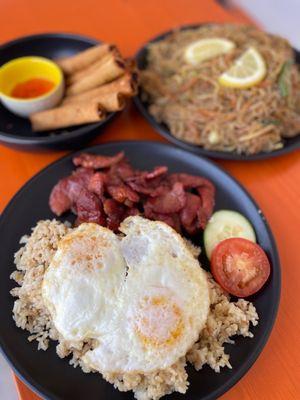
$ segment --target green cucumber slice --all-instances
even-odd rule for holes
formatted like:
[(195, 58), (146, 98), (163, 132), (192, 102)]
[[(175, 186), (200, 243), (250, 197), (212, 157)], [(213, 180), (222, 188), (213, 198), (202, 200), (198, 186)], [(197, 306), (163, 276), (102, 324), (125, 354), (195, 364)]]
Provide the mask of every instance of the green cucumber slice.
[(213, 250), (217, 244), (226, 239), (234, 237), (244, 238), (256, 243), (256, 237), (255, 232), (250, 222), (241, 214), (235, 211), (227, 210), (219, 210), (214, 213), (211, 217), (205, 229), (204, 234), (204, 245), (207, 257), (210, 259)]

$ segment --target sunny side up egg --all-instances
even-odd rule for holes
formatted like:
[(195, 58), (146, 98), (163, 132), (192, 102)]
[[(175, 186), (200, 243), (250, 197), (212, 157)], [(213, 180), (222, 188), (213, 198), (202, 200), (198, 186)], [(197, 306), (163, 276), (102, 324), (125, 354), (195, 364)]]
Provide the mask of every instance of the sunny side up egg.
[(119, 237), (109, 230), (94, 224), (84, 224), (62, 239), (58, 250), (45, 274), (42, 292), (45, 303), (51, 314), (55, 327), (66, 340), (85, 340), (92, 338), (97, 340), (97, 346), (84, 355), (82, 361), (89, 367), (102, 373), (146, 373), (165, 368), (173, 364), (189, 350), (198, 337), (206, 322), (209, 308), (209, 292), (206, 274), (201, 268), (197, 259), (192, 253), (183, 238), (167, 225), (161, 222), (150, 221), (141, 217), (128, 217), (120, 226), (120, 230), (125, 236)]
[(119, 238), (111, 231), (98, 225), (90, 223), (81, 225), (63, 238), (59, 243), (58, 248), (44, 276), (42, 288), (42, 294), (44, 302), (50, 313), (55, 326), (64, 339), (70, 341), (80, 341), (98, 337), (106, 327), (107, 322), (110, 318), (123, 283), (125, 278), (126, 268), (125, 262), (120, 250)]

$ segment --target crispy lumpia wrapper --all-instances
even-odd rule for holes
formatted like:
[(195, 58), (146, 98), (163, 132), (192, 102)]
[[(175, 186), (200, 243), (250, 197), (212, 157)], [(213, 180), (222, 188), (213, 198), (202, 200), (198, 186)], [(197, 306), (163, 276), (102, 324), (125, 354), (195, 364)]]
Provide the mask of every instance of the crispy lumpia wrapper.
[(65, 74), (72, 74), (82, 69), (89, 67), (93, 63), (97, 61), (107, 54), (107, 53), (111, 51), (114, 46), (104, 43), (106, 44), (100, 44), (92, 47), (73, 56), (63, 58), (56, 60), (57, 65), (58, 64)]
[(102, 108), (108, 112), (112, 112), (121, 110), (125, 107), (126, 101), (124, 97), (120, 94), (115, 92), (116, 93), (110, 93), (99, 96), (93, 99), (93, 102), (100, 104)]
[[(122, 110), (125, 107), (126, 101), (125, 97), (118, 93), (114, 92), (113, 93), (109, 93), (100, 95), (96, 97), (89, 99), (89, 102), (99, 104), (105, 111), (110, 112), (114, 112)], [(72, 104), (86, 104), (86, 101), (81, 101), (74, 103), (69, 103)]]
[(62, 106), (44, 111), (38, 112), (31, 115), (30, 119), (32, 126), (33, 131), (42, 131), (51, 130), (89, 123), (97, 122), (103, 120), (105, 117), (105, 113), (103, 109), (100, 104), (95, 102), (89, 103), (76, 103)]
[(100, 68), (100, 67), (111, 59), (115, 59), (120, 58), (120, 54), (118, 50), (114, 47), (106, 54), (103, 57), (96, 61), (88, 67), (73, 74), (69, 75), (66, 81), (68, 86), (82, 79), (96, 70)]
[(137, 91), (137, 85), (135, 80), (131, 73), (125, 73), (125, 75), (107, 84), (98, 87), (77, 95), (72, 96), (68, 96), (63, 100), (63, 104), (69, 104), (73, 102), (80, 102), (89, 101), (96, 98), (100, 98), (100, 96), (112, 93), (120, 94), (126, 97), (131, 97), (135, 95)]
[(109, 82), (119, 77), (125, 73), (125, 68), (124, 64), (122, 60), (112, 58), (108, 60), (101, 66), (95, 70), (88, 74), (80, 80), (75, 82), (67, 88), (66, 95), (74, 95), (85, 92), (92, 89)]

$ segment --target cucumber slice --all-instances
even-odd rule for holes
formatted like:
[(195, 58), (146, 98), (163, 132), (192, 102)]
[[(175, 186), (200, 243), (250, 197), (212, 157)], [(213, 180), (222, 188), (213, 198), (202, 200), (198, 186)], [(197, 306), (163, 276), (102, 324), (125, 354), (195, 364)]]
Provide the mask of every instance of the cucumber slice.
[(217, 244), (226, 239), (234, 237), (244, 238), (256, 243), (256, 236), (253, 228), (251, 224), (244, 216), (239, 213), (235, 211), (227, 210), (219, 210), (213, 214), (208, 223), (205, 229), (204, 234), (204, 245), (207, 256), (210, 259), (213, 250)]

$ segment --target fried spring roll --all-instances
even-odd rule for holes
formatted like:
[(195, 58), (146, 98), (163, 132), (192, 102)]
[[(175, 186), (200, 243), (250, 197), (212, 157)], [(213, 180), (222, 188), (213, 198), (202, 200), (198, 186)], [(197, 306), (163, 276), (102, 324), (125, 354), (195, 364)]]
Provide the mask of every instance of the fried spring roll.
[(108, 61), (113, 58), (120, 58), (120, 54), (118, 50), (114, 47), (112, 50), (108, 52), (108, 53), (98, 60), (97, 60), (92, 64), (88, 67), (82, 70), (80, 70), (75, 73), (68, 76), (67, 81), (67, 85), (70, 85), (82, 79), (86, 76), (90, 74), (101, 67), (104, 64)]
[(109, 94), (104, 94), (96, 98), (92, 99), (92, 102), (95, 103), (99, 104), (105, 111), (109, 112), (113, 112), (122, 110), (125, 106), (126, 102), (125, 97), (118, 93), (107, 93)]
[(100, 104), (102, 108), (109, 112), (119, 111), (125, 107), (125, 98), (121, 94), (114, 92), (116, 93), (110, 93), (102, 95), (94, 99), (93, 98), (93, 102)]
[(105, 112), (102, 108), (99, 103), (93, 102), (91, 103), (79, 103), (62, 106), (44, 111), (38, 112), (31, 115), (30, 119), (32, 126), (33, 131), (44, 131), (51, 130), (89, 123), (101, 121), (105, 118)]
[[(104, 110), (108, 112), (112, 112), (119, 111), (125, 107), (125, 97), (118, 93), (114, 92), (115, 93), (111, 93), (103, 94), (99, 96), (92, 99), (89, 99), (89, 103), (95, 103), (100, 105)], [(77, 104), (78, 105), (82, 104), (86, 104), (86, 102), (81, 101), (74, 103), (70, 103), (69, 106)]]
[(68, 96), (63, 100), (63, 104), (68, 104), (76, 102), (80, 102), (89, 101), (99, 97), (103, 95), (113, 93), (117, 93), (122, 95), (126, 97), (130, 97), (135, 95), (137, 90), (137, 83), (134, 76), (130, 73), (126, 72), (125, 75), (107, 84), (98, 87), (77, 95), (72, 96)]
[(79, 81), (75, 82), (67, 88), (66, 95), (73, 95), (85, 92), (96, 87), (109, 82), (119, 77), (124, 74), (125, 70), (125, 66), (122, 60), (112, 58), (114, 59), (110, 59), (97, 69), (93, 71), (87, 75)]
[(113, 45), (105, 44), (99, 44), (101, 45), (94, 46), (73, 56), (60, 59), (56, 60), (57, 65), (58, 64), (65, 74), (71, 74), (76, 72), (82, 69), (89, 67), (91, 64), (100, 59), (113, 49), (114, 47)]

